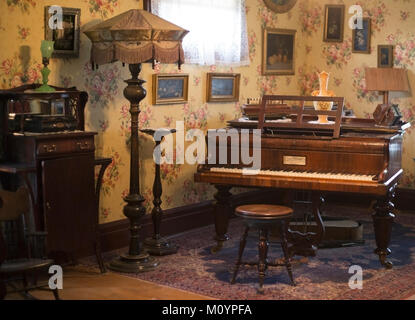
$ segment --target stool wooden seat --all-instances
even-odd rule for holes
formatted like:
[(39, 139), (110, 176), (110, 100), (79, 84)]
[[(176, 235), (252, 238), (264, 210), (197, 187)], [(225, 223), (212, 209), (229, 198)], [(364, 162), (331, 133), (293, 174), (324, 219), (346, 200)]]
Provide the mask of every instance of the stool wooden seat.
[[(289, 275), (292, 285), (295, 285), (293, 278), (290, 261), (288, 253), (287, 235), (288, 225), (293, 212), (291, 208), (277, 205), (259, 204), (248, 205), (240, 206), (235, 209), (235, 214), (243, 219), (246, 228), (240, 242), (238, 258), (235, 265), (235, 268), (231, 283), (234, 284), (240, 265), (257, 265), (259, 274), (259, 292), (263, 293), (263, 284), (265, 276), (265, 272), (268, 266), (285, 266)], [(269, 231), (276, 226), (280, 226), (281, 244), (282, 250), (284, 254), (284, 264), (280, 264), (270, 263), (267, 258), (269, 243), (268, 239)], [(258, 249), (259, 253), (259, 261), (255, 263), (246, 262), (242, 262), (242, 258), (248, 234), (251, 227), (258, 227), (259, 235)]]

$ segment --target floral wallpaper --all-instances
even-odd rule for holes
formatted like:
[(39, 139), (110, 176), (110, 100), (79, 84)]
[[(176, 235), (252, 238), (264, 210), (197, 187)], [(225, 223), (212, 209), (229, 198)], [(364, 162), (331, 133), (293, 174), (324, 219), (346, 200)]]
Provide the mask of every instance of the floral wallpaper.
[[(149, 63), (144, 65), (140, 77), (146, 81), (147, 97), (141, 102), (140, 128), (175, 127), (177, 121), (184, 121), (186, 129), (197, 128), (207, 129), (224, 127), (226, 121), (240, 117), (242, 104), (249, 98), (258, 97), (265, 93), (308, 94), (318, 87), (317, 72), (325, 70), (331, 73), (329, 88), (346, 98), (348, 107), (352, 108), (358, 116), (369, 117), (381, 98), (365, 89), (364, 66), (377, 66), (377, 44), (395, 44), (395, 66), (408, 68), (411, 87), (415, 85), (414, 73), (415, 69), (415, 0), (370, 0), (366, 1), (316, 0), (299, 0), (292, 10), (284, 14), (277, 14), (267, 9), (262, 0), (246, 0), (250, 65), (244, 67), (183, 65), (179, 72), (176, 65), (156, 65), (154, 71)], [(74, 86), (89, 93), (89, 100), (86, 110), (86, 129), (98, 132), (96, 139), (97, 155), (113, 157), (113, 162), (105, 173), (100, 205), (100, 222), (105, 223), (125, 218), (122, 212), (123, 198), (128, 194), (129, 172), (130, 115), (128, 111), (129, 104), (123, 96), (124, 80), (130, 77), (128, 69), (119, 62), (102, 66), (93, 71), (89, 62), (90, 41), (81, 31), (81, 45), (79, 59), (52, 59), (49, 66), (51, 70), (50, 83), (64, 87)], [(132, 8), (142, 8), (142, 0), (74, 0), (70, 2), (61, 0), (0, 0), (0, 38), (7, 43), (0, 52), (0, 89), (40, 81), (41, 56), (39, 48), (44, 32), (44, 6), (55, 4), (81, 9), (81, 30), (91, 25)], [(352, 30), (345, 28), (344, 43), (323, 43), (324, 5), (329, 3), (350, 5), (361, 3), (365, 15), (373, 20), (372, 54), (355, 54), (351, 52)], [(296, 29), (296, 74), (292, 76), (261, 76), (262, 30), (265, 26), (276, 28)], [(192, 178), (197, 166), (185, 164), (166, 165), (161, 166), (161, 172), (163, 187), (162, 206), (165, 210), (213, 198), (214, 189), (208, 185), (195, 183)], [(152, 105), (152, 73), (189, 73), (189, 100), (186, 104), (164, 105)], [(240, 102), (235, 103), (206, 103), (206, 72), (235, 72), (241, 74)], [(152, 155), (154, 144), (151, 138), (143, 134), (140, 137), (140, 182), (147, 212), (152, 212), (152, 188), (155, 170)], [(401, 186), (415, 188), (415, 164), (414, 129), (405, 136), (404, 163), (405, 174)], [(406, 121), (415, 121), (415, 100), (411, 96), (392, 93), (392, 100), (400, 105)], [(346, 10), (346, 24), (349, 17)]]

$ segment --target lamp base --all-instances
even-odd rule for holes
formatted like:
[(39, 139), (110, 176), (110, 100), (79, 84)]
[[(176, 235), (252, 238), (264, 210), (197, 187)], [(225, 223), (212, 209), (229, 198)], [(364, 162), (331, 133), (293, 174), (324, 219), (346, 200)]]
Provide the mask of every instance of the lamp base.
[(44, 84), (34, 90), (37, 92), (54, 92), (57, 90), (53, 88), (46, 84)]
[(152, 255), (161, 256), (173, 254), (177, 253), (178, 249), (177, 245), (174, 244), (162, 238), (157, 239), (153, 238), (146, 238), (144, 242), (144, 247), (147, 252)]
[(154, 258), (150, 256), (147, 253), (143, 253), (139, 255), (131, 255), (125, 254), (115, 259), (108, 264), (108, 268), (114, 271), (126, 273), (139, 273), (154, 270), (160, 263)]

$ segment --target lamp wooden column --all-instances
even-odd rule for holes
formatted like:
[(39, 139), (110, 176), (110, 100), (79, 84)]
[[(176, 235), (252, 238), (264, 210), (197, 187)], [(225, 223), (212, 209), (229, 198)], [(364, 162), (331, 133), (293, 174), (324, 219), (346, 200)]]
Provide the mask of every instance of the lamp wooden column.
[(366, 89), (369, 91), (379, 91), (383, 96), (383, 104), (388, 106), (389, 102), (389, 92), (392, 91), (408, 92), (409, 88), (408, 77), (407, 79), (406, 69), (394, 68), (365, 68), (366, 84)]
[(124, 90), (124, 96), (130, 102), (131, 124), (131, 152), (130, 175), (130, 186), (129, 195), (124, 199), (126, 203), (123, 212), (130, 222), (130, 238), (129, 251), (114, 260), (108, 265), (110, 269), (121, 272), (134, 273), (152, 270), (158, 265), (158, 261), (142, 249), (139, 239), (139, 232), (141, 228), (141, 219), (146, 213), (143, 203), (144, 199), (140, 192), (139, 165), (139, 148), (138, 121), (140, 110), (139, 105), (146, 95), (146, 91), (143, 87), (144, 80), (138, 78), (143, 62), (152, 62), (156, 60), (161, 63), (179, 63), (179, 69), (183, 60), (183, 50), (181, 44), (183, 38), (188, 31), (144, 10), (132, 9), (99, 24), (83, 32), (92, 40), (91, 59), (93, 66), (118, 61), (129, 64), (129, 68), (132, 78), (125, 81), (128, 85)]

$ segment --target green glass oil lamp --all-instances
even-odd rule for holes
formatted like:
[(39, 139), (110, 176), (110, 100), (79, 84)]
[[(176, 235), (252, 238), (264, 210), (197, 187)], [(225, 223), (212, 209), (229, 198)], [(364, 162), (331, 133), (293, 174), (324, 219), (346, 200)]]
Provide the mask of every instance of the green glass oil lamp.
[(52, 41), (42, 40), (41, 45), (42, 62), (44, 66), (42, 70), (41, 69), (42, 79), (42, 84), (40, 87), (36, 89), (36, 91), (41, 92), (52, 92), (56, 91), (56, 90), (48, 85), (48, 81), (49, 75), (51, 71), (50, 70), (47, 66), (49, 65), (49, 60), (54, 50), (54, 41)]

